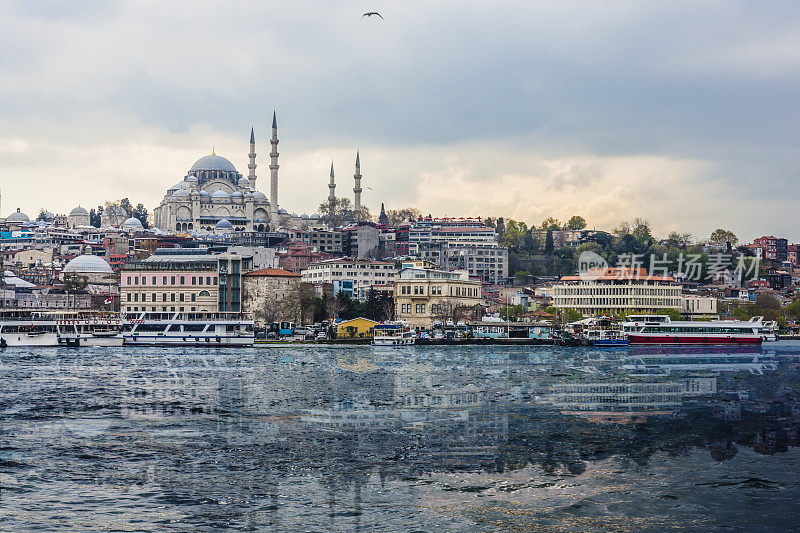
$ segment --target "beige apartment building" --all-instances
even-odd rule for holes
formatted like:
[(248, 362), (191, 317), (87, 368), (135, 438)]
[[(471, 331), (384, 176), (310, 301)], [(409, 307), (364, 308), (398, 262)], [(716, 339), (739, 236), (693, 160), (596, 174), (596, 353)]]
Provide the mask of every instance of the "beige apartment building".
[(645, 269), (632, 269), (608, 268), (605, 272), (590, 276), (563, 276), (558, 284), (553, 286), (553, 305), (559, 309), (575, 309), (586, 317), (594, 316), (639, 313), (650, 313), (663, 309), (674, 309), (679, 311), (683, 308), (682, 288), (670, 276), (649, 276)]
[(466, 271), (445, 271), (434, 268), (431, 262), (415, 260), (402, 263), (402, 268), (395, 281), (394, 289), (396, 318), (406, 322), (418, 329), (432, 329), (435, 322), (446, 322), (447, 320), (476, 319), (480, 312), (481, 300), (481, 281), (470, 280)]

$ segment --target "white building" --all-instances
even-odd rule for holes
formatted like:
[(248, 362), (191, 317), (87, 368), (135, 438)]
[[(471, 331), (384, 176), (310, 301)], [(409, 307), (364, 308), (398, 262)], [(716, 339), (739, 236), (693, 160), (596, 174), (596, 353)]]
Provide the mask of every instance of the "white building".
[(394, 263), (364, 259), (344, 258), (336, 258), (309, 264), (308, 269), (301, 271), (302, 281), (315, 285), (338, 282), (352, 282), (352, 288), (355, 299), (364, 300), (372, 286), (385, 286), (394, 282), (397, 271)]
[(560, 309), (574, 309), (586, 316), (613, 315), (624, 313), (650, 313), (664, 309), (674, 309), (679, 311), (683, 308), (682, 289), (670, 276), (649, 276), (645, 269), (628, 269), (610, 268), (601, 274), (589, 276), (563, 276), (559, 283), (553, 286), (553, 305)]

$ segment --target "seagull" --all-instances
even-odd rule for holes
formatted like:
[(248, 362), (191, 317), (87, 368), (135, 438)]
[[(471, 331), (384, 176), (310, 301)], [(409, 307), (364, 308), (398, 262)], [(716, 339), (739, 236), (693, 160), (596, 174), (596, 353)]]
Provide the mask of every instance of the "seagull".
[(374, 15), (376, 15), (382, 19), (383, 21), (383, 17), (377, 12), (367, 12), (363, 14), (361, 18), (362, 19), (365, 17), (370, 17)]

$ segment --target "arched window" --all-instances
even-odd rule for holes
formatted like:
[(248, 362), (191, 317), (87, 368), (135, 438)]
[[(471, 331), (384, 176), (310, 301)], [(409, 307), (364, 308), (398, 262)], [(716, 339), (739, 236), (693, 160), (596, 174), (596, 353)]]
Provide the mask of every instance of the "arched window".
[(199, 292), (199, 296), (202, 297), (208, 297), (210, 296), (210, 292), (206, 290), (203, 290)]

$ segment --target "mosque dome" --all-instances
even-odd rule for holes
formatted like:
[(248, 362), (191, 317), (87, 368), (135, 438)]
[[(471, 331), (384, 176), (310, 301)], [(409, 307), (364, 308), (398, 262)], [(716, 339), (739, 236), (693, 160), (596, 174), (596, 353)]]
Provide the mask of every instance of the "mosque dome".
[(253, 198), (260, 200), (266, 200), (267, 198), (265, 194), (263, 192), (259, 191), (255, 191), (254, 193), (253, 191)]
[(103, 258), (93, 255), (84, 254), (76, 257), (69, 262), (64, 268), (62, 272), (65, 273), (113, 273), (113, 271), (108, 263)]
[(310, 216), (310, 219), (316, 220), (320, 219), (320, 215), (316, 213), (315, 213)]
[(221, 219), (223, 220), (218, 221), (215, 226), (216, 229), (233, 229), (233, 227), (230, 221), (226, 219)]
[(229, 199), (230, 197), (226, 191), (219, 189), (210, 194), (212, 199), (218, 198), (216, 199)]
[(169, 197), (173, 198), (184, 197), (189, 197), (189, 192), (184, 188), (182, 188), (177, 190)]
[(245, 187), (249, 188), (250, 184), (249, 180), (247, 177), (243, 177), (238, 180), (238, 186), (241, 187)]
[(126, 229), (136, 230), (137, 229), (144, 229), (141, 222), (138, 218), (132, 217), (126, 220), (123, 224), (123, 228)]
[(210, 197), (210, 195), (207, 191), (203, 190), (199, 190), (201, 191), (198, 191), (198, 194), (203, 197)]
[(88, 215), (89, 214), (86, 209), (80, 206), (77, 206), (79, 207), (75, 207), (70, 213), (70, 216), (84, 215)]
[(199, 158), (191, 167), (190, 172), (197, 171), (216, 171), (237, 172), (234, 166), (227, 158), (213, 154)]
[(181, 181), (168, 189), (168, 191), (172, 191), (180, 189), (186, 189), (186, 183), (183, 181)]
[(298, 215), (296, 213), (292, 213), (290, 216), (293, 218), (298, 218)]
[(279, 214), (283, 215), (287, 215), (288, 213), (285, 208), (280, 208), (278, 211)]
[(6, 219), (7, 222), (30, 222), (30, 218), (17, 207), (17, 211), (10, 214)]
[(193, 182), (198, 182), (198, 178), (197, 177), (193, 175), (188, 175), (185, 181), (195, 183)]
[(232, 193), (230, 197), (232, 198), (236, 198), (239, 199), (244, 197), (240, 191), (236, 191)]
[(304, 219), (308, 219), (310, 218), (309, 215), (308, 215), (304, 213), (305, 214), (302, 214), (300, 218)]

